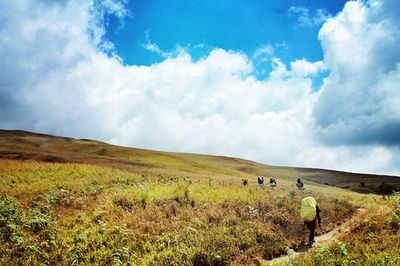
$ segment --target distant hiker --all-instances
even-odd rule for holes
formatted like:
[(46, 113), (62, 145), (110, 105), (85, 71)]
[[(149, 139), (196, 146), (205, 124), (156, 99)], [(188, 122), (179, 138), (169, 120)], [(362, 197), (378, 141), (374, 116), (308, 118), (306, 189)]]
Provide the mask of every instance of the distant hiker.
[(298, 179), (297, 180), (296, 186), (298, 190), (304, 190), (304, 184), (300, 181), (302, 180)]
[(274, 177), (270, 177), (270, 184), (271, 188), (273, 188), (277, 186), (277, 183)]
[(248, 184), (248, 180), (246, 179), (242, 179), (242, 182), (243, 186), (247, 186)]
[(264, 177), (262, 176), (258, 176), (257, 181), (258, 181), (258, 185), (261, 187), (264, 187)]
[(309, 240), (308, 244), (310, 247), (315, 243), (314, 239), (314, 235), (316, 226), (317, 218), (318, 220), (319, 227), (321, 227), (320, 209), (319, 208), (316, 201), (313, 197), (307, 197), (302, 199), (301, 206), (301, 210), (300, 212), (301, 218), (304, 222), (309, 231)]

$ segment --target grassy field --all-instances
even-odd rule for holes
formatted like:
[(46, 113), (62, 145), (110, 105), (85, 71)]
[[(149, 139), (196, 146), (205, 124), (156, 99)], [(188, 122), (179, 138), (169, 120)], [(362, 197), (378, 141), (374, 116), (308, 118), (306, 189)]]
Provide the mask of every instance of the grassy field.
[[(232, 177), (236, 177), (233, 181), (239, 183), (241, 177), (252, 178), (256, 175), (272, 176), (291, 181), (299, 178), (325, 185), (333, 186), (350, 189), (359, 192), (374, 193), (380, 190), (389, 192), (400, 187), (400, 177), (390, 176), (359, 174), (327, 170), (287, 167), (277, 167), (237, 158), (194, 154), (163, 152), (117, 146), (91, 140), (83, 140), (32, 133), (24, 131), (14, 131), (0, 130), (0, 159), (32, 160), (50, 162), (71, 162), (91, 164), (110, 167), (150, 177), (165, 175), (169, 175), (182, 178), (213, 179), (232, 181)], [(364, 183), (366, 187), (360, 187), (360, 182)], [(380, 185), (385, 181), (385, 187)]]
[[(3, 131), (0, 139), (0, 265), (245, 265), (259, 265), (286, 252), (286, 247), (296, 247), (307, 238), (307, 232), (298, 214), (301, 198), (311, 195), (317, 199), (322, 210), (323, 227), (317, 230), (318, 234), (327, 232), (352, 217), (352, 227), (330, 246), (312, 250), (297, 258), (295, 265), (398, 265), (399, 233), (400, 223), (399, 198), (394, 196), (382, 200), (379, 196), (362, 194), (310, 181), (306, 182), (306, 191), (295, 190), (294, 182), (296, 177), (324, 175), (325, 170), (320, 170), (274, 167), (236, 158), (189, 154), (167, 153), (114, 146), (95, 141), (79, 140), (20, 132)], [(278, 188), (261, 188), (256, 185), (256, 175), (275, 176), (278, 182)], [(325, 171), (342, 179), (349, 173)], [(240, 178), (249, 178), (249, 186), (242, 186)], [(354, 214), (359, 207), (369, 210), (360, 215)], [(378, 184), (381, 177), (372, 181)], [(391, 180), (395, 177), (383, 177)], [(365, 176), (371, 179), (375, 176)]]
[(60, 264), (65, 265), (82, 264), (185, 265), (201, 265), (252, 264), (283, 254), (285, 246), (292, 246), (300, 243), (306, 235), (299, 217), (298, 208), (301, 198), (307, 195), (314, 195), (321, 204), (324, 216), (324, 231), (332, 229), (337, 223), (351, 216), (355, 209), (347, 194), (327, 188), (320, 189), (311, 185), (306, 192), (295, 191), (292, 185), (283, 181), (277, 189), (261, 188), (251, 185), (244, 187), (232, 182), (213, 180), (187, 180), (170, 176), (147, 178), (124, 171), (91, 165), (51, 163), (8, 160), (0, 160), (1, 192), (0, 207), (1, 239), (2, 237), (0, 264)]

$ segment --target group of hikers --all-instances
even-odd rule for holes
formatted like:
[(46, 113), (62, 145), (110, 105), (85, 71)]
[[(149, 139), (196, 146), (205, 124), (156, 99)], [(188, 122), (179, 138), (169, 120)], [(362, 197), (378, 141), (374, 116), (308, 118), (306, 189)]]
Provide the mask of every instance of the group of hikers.
[[(309, 231), (309, 237), (307, 245), (311, 248), (315, 242), (314, 235), (315, 237), (315, 230), (318, 222), (319, 227), (321, 227), (321, 223), (320, 210), (319, 206), (317, 205), (317, 201), (312, 197), (306, 197), (302, 199), (300, 213), (301, 218)], [(305, 190), (304, 183), (298, 178), (295, 185), (297, 189), (302, 191)], [(257, 181), (258, 185), (262, 188), (264, 188), (264, 176), (258, 176)], [(271, 188), (277, 187), (277, 182), (274, 177), (270, 177), (269, 183)], [(247, 186), (248, 184), (248, 179), (242, 179), (242, 185)]]
[[(300, 190), (305, 190), (304, 185), (304, 183), (299, 179), (297, 179), (296, 186), (297, 189)], [(260, 187), (263, 188), (265, 187), (264, 182), (264, 177), (262, 176), (258, 176), (257, 178), (257, 182)], [(269, 183), (271, 188), (273, 188), (277, 187), (277, 182), (275, 178), (274, 177), (270, 177)], [(242, 184), (245, 186), (249, 185), (248, 184), (248, 179), (244, 178), (243, 180), (242, 178)]]

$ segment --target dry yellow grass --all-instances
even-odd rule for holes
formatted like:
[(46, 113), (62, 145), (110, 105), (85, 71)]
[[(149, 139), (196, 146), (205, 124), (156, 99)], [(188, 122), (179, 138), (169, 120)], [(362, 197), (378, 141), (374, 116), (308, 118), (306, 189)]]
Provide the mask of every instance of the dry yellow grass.
[(386, 198), (374, 198), (367, 203), (365, 211), (353, 219), (347, 229), (342, 231), (338, 240), (332, 242), (329, 246), (317, 248), (298, 257), (295, 262), (295, 265), (363, 265), (390, 265), (394, 266), (400, 264), (400, 195), (393, 195)]
[[(353, 214), (356, 209), (361, 206), (370, 210), (353, 224), (351, 233), (343, 235), (339, 242), (328, 248), (308, 253), (295, 263), (302, 265), (330, 265), (345, 264), (354, 260), (356, 264), (375, 265), (397, 263), (399, 209), (398, 198), (393, 197), (383, 203), (378, 196), (360, 194), (322, 184), (328, 182), (341, 186), (347, 183), (354, 188), (361, 179), (376, 184), (382, 180), (398, 181), (392, 177), (353, 174), (313, 169), (274, 167), (240, 159), (216, 156), (160, 152), (114, 146), (99, 142), (48, 136), (22, 132), (0, 131), (0, 157), (14, 160), (0, 159), (0, 265), (16, 264), (31, 265), (47, 264), (68, 265), (80, 264), (85, 265), (222, 265), (226, 264), (251, 265), (284, 253), (286, 246), (297, 246), (307, 234), (299, 217), (300, 200), (305, 196), (311, 195), (317, 198), (322, 210), (323, 230), (317, 233), (329, 231)], [(273, 176), (278, 180), (278, 189), (260, 188), (256, 185), (256, 175)], [(317, 181), (321, 184), (306, 181), (306, 192), (295, 191), (294, 181), (298, 177)], [(249, 186), (243, 187), (240, 182), (241, 178), (249, 178)]]
[[(151, 176), (144, 178), (140, 175), (109, 168), (78, 164), (44, 163), (25, 161), (0, 160), (1, 190), (0, 210), (2, 227), (0, 251), (6, 256), (0, 256), (1, 264), (36, 264), (44, 262), (51, 264), (125, 264), (154, 265), (167, 264), (180, 265), (219, 264), (255, 264), (259, 258), (268, 259), (283, 253), (285, 246), (297, 245), (306, 235), (298, 214), (300, 199), (306, 195), (313, 195), (321, 202), (325, 231), (334, 227), (337, 222), (350, 217), (355, 208), (348, 200), (341, 199), (340, 190), (310, 186), (306, 192), (296, 191), (290, 181), (282, 180), (277, 189), (262, 189), (252, 184), (245, 188), (236, 182), (212, 180), (184, 179), (179, 178)], [(329, 191), (334, 197), (319, 191)]]

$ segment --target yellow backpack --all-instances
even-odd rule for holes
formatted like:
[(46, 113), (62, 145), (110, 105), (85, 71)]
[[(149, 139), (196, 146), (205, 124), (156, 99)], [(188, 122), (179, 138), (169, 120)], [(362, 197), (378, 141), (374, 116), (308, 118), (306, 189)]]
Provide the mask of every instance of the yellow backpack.
[(309, 222), (315, 219), (316, 215), (316, 208), (317, 204), (316, 200), (312, 197), (307, 197), (303, 199), (301, 205), (301, 210), (300, 215), (301, 213), (301, 219), (306, 222)]

